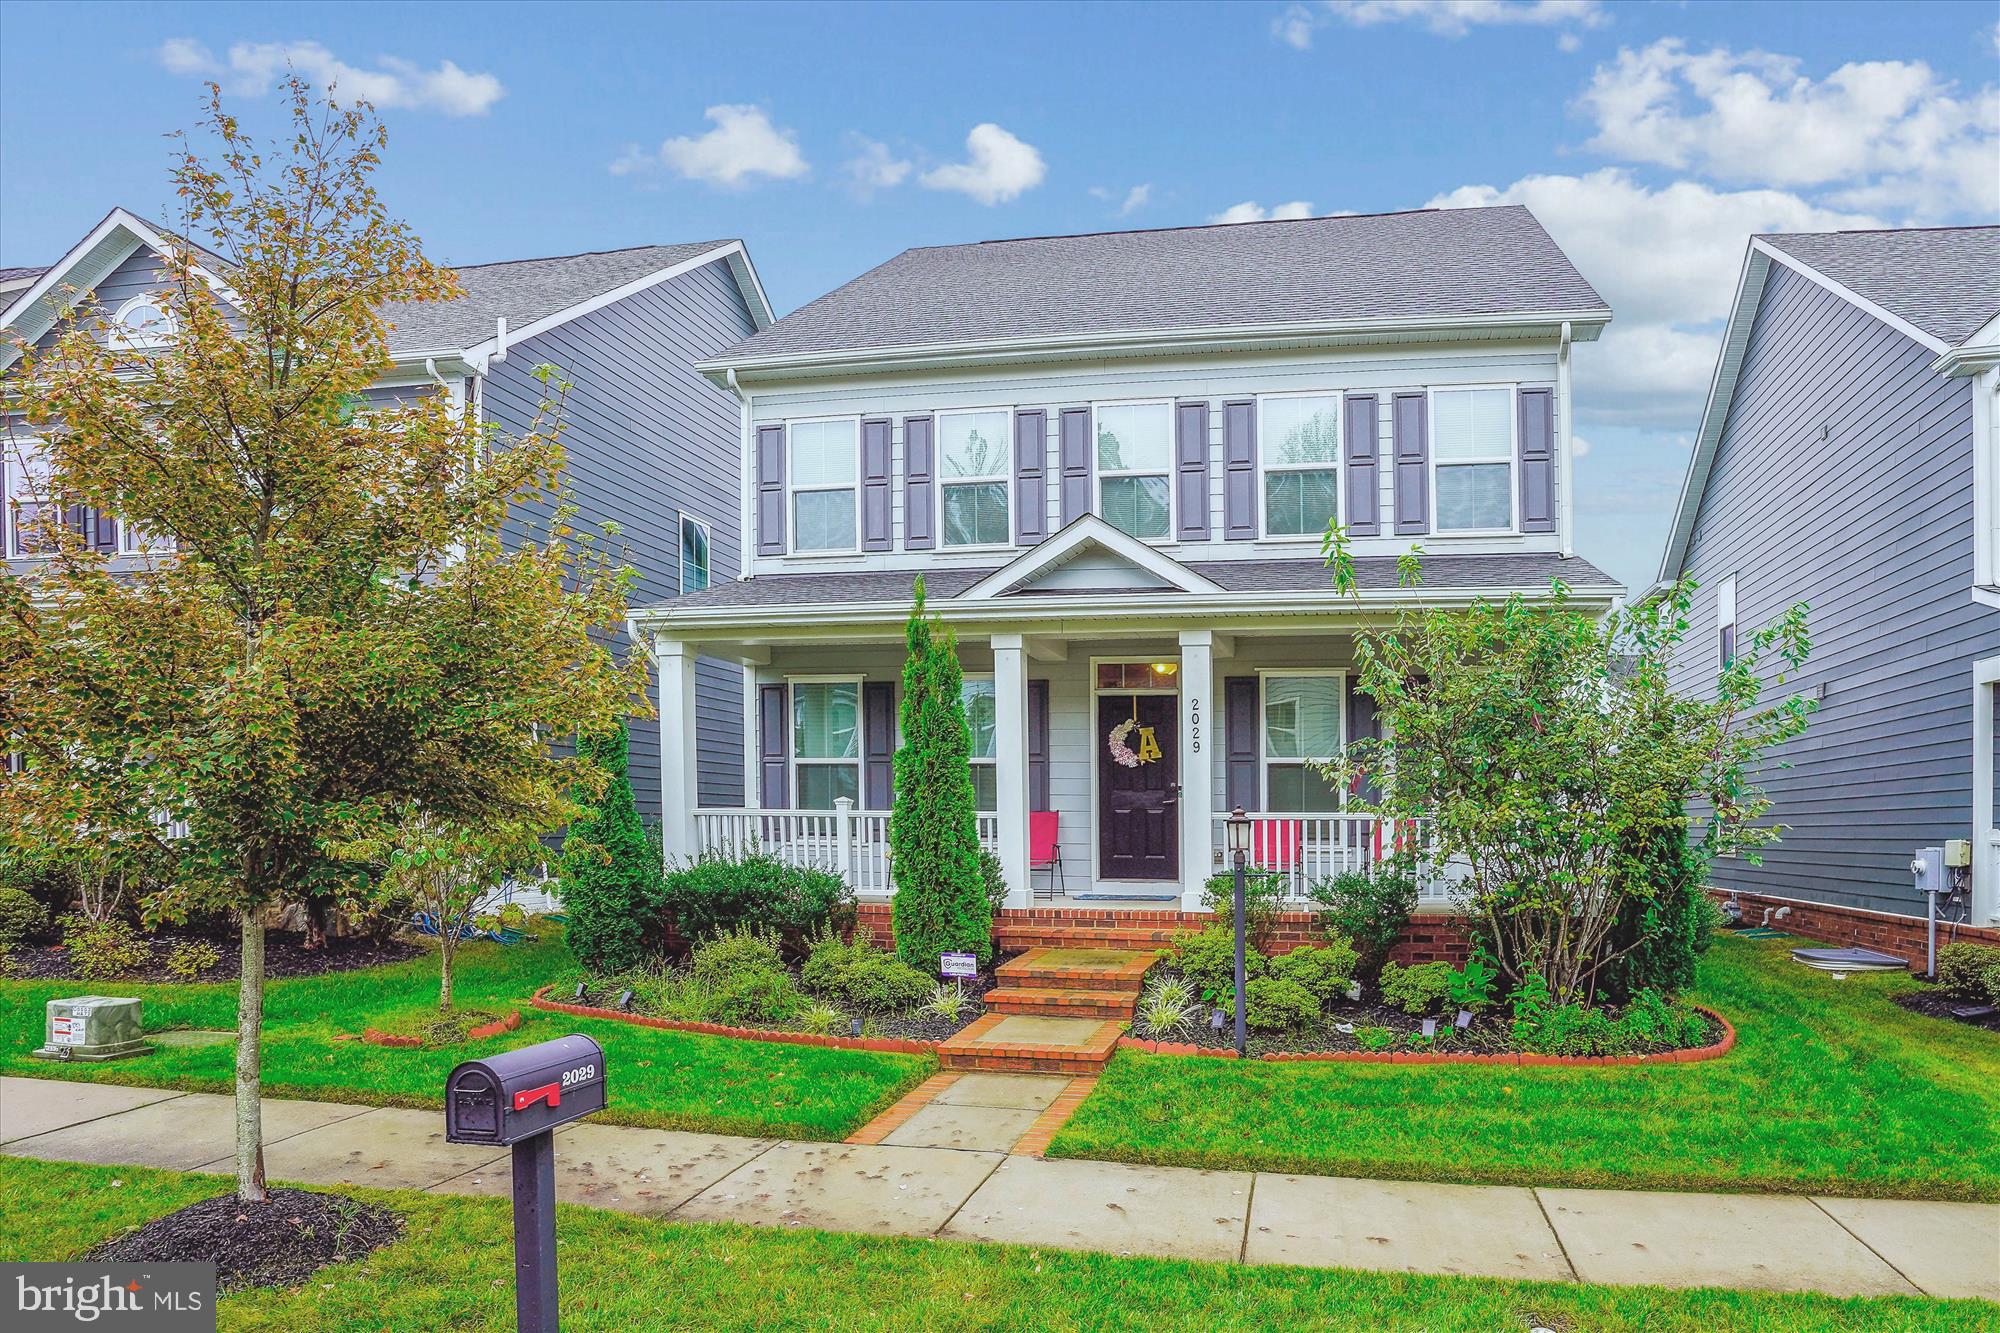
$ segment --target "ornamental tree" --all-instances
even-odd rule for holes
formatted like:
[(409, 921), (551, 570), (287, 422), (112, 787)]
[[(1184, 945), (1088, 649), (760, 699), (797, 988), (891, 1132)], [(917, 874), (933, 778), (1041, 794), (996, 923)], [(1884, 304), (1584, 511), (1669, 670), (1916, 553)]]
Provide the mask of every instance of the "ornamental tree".
[(658, 936), (663, 894), (663, 876), (659, 855), (638, 814), (627, 772), (628, 736), (623, 726), (579, 740), (578, 750), (608, 776), (608, 782), (571, 825), (564, 842), (561, 861), (561, 896), (567, 919), (565, 938), (577, 960), (596, 972), (611, 973), (642, 964)]
[(983, 965), (992, 955), (992, 908), (980, 866), (975, 794), (970, 767), (971, 740), (962, 697), (963, 678), (954, 635), (926, 614), (923, 579), (914, 584), (915, 603), (906, 628), (907, 649), (900, 714), (902, 742), (894, 757), (895, 796), (888, 834), (897, 893), (893, 900), (893, 924), (898, 956), (925, 974), (936, 973), (941, 952), (973, 952)]
[[(643, 704), (644, 664), (611, 651), (631, 575), (575, 528), (561, 490), (560, 383), (523, 436), (499, 440), (437, 393), (359, 412), (360, 395), (390, 367), (384, 309), (455, 298), (455, 277), (427, 260), (410, 228), (390, 218), (371, 183), (385, 135), (369, 108), (321, 104), (291, 79), (291, 138), (267, 149), (244, 135), (211, 86), (204, 124), (215, 140), (212, 159), (181, 140), (174, 170), (184, 238), (169, 240), (157, 281), (173, 334), (158, 348), (122, 351), (81, 303), (45, 349), (25, 348), (11, 387), (47, 462), (42, 501), (89, 506), (133, 524), (153, 545), (138, 569), (116, 575), (70, 531), (41, 522), (49, 557), (33, 578), (0, 580), (0, 729), (26, 758), (25, 769), (0, 781), (0, 839), (58, 848), (85, 826), (153, 877), (149, 920), (228, 908), (241, 924), (236, 1071), (238, 1194), (265, 1198), (259, 1083), (265, 912), (318, 895), (351, 903), (369, 891), (378, 867), (351, 854), (358, 844), (397, 845), (406, 821), (550, 829), (574, 813), (572, 793), (599, 780), (589, 762), (552, 755), (547, 738), (601, 731)], [(518, 536), (503, 549), (499, 526), (510, 515)]]
[[(1358, 790), (1349, 807), (1393, 820), (1424, 820), (1426, 860), (1465, 868), (1457, 890), (1512, 982), (1538, 972), (1558, 1002), (1593, 1002), (1602, 975), (1649, 938), (1628, 928), (1633, 908), (1686, 889), (1684, 874), (1662, 875), (1647, 849), (1674, 845), (1692, 804), (1710, 811), (1695, 851), (1702, 860), (1729, 852), (1752, 860), (1782, 829), (1763, 820), (1771, 804), (1753, 778), (1768, 749), (1803, 733), (1814, 704), (1799, 695), (1765, 705), (1762, 696), (1805, 662), (1810, 646), (1803, 602), (1754, 634), (1720, 676), (1714, 699), (1687, 698), (1669, 687), (1668, 663), (1687, 630), (1692, 584), (1683, 582), (1656, 599), (1602, 616), (1578, 610), (1559, 581), (1545, 600), (1522, 597), (1403, 612), (1391, 627), (1357, 634), (1358, 687), (1374, 697), (1386, 738), (1356, 742), (1327, 776)], [(1342, 532), (1330, 533), (1329, 558), (1337, 588), (1354, 586)], [(1405, 584), (1420, 579), (1420, 558), (1413, 555), (1402, 566)]]

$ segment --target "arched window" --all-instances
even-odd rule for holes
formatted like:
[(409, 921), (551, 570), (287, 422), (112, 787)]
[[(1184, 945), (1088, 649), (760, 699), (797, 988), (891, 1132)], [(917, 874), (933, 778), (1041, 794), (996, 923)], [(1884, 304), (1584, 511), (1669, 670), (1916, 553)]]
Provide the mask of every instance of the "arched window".
[(111, 339), (114, 346), (131, 349), (141, 349), (161, 346), (171, 339), (175, 331), (174, 320), (160, 299), (149, 294), (130, 298), (119, 307), (112, 321)]

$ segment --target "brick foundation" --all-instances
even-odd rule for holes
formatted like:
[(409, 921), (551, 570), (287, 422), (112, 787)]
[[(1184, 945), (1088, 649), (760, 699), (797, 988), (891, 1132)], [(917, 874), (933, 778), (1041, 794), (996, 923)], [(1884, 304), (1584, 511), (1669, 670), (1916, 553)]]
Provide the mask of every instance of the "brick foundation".
[[(1710, 886), (1710, 893), (1721, 903), (1734, 898), (1742, 906), (1744, 922), (1753, 926), (1763, 924), (1766, 908), (1772, 909), (1770, 927), (1824, 943), (1871, 948), (1905, 959), (1915, 970), (1926, 967), (1926, 919), (1760, 894), (1736, 893)], [(1938, 928), (1939, 947), (1953, 940), (1969, 940), (2000, 946), (2000, 929), (1961, 925), (1954, 927), (1940, 921)], [(1779, 920), (1776, 911), (1790, 907), (1790, 914)]]

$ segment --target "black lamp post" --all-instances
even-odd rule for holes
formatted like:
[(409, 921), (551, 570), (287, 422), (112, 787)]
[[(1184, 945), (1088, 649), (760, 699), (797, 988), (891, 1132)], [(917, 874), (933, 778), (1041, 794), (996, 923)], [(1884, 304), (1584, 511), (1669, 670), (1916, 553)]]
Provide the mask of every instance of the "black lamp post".
[(1246, 870), (1250, 843), (1251, 821), (1240, 806), (1233, 810), (1226, 823), (1233, 873), (1234, 958), (1234, 1044), (1239, 1058), (1247, 1055), (1246, 1012), (1245, 921)]

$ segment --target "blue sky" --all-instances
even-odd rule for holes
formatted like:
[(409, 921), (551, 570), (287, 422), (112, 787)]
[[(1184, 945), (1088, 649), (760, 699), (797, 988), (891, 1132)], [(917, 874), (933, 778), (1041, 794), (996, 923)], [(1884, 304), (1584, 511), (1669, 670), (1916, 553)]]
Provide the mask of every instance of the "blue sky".
[(471, 5), (7, 5), (0, 8), (0, 265), (53, 260), (114, 203), (167, 214), (165, 133), (193, 119), (202, 77), (218, 77), (247, 124), (274, 125), (271, 76), (286, 61), (379, 102), (392, 135), (381, 187), (438, 258), (461, 263), (723, 236), (743, 236), (781, 313), (908, 246), (1017, 235), (1187, 224), (1284, 208), (1322, 213), (1503, 201), (1528, 203), (1618, 311), (1611, 333), (1576, 359), (1580, 550), (1637, 589), (1651, 580), (1747, 233), (2000, 219), (2000, 7), (1989, 0), (1923, 4), (1601, 5), (1588, 0), (1241, 2), (1227, 5), (537, 6)]

